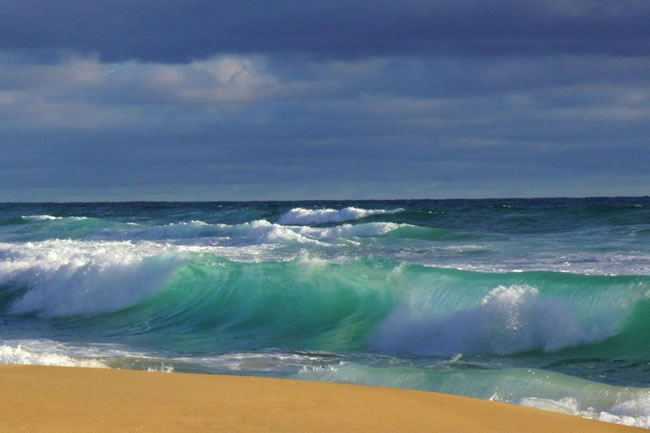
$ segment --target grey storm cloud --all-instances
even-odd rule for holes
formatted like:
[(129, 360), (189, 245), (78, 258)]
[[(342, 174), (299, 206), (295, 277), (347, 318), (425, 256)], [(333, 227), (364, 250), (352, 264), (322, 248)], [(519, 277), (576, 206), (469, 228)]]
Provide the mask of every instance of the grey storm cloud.
[(469, 0), (333, 1), (103, 0), (0, 0), (0, 200), (251, 199), (529, 196), (542, 195), (647, 194), (650, 123), (650, 4), (646, 0), (490, 1)]
[(134, 60), (164, 62), (183, 62), (231, 53), (297, 54), (338, 58), (402, 55), (482, 55), (599, 54), (633, 56), (650, 56), (650, 6), (646, 0), (531, 0), (527, 1), (511, 0), (490, 1), (476, 0), (407, 0), (398, 2), (386, 0), (278, 1), (258, 0), (225, 1), (221, 0), (115, 0), (99, 1), (77, 0), (0, 0), (0, 49), (46, 54), (51, 50), (67, 50), (96, 55), (107, 61)]

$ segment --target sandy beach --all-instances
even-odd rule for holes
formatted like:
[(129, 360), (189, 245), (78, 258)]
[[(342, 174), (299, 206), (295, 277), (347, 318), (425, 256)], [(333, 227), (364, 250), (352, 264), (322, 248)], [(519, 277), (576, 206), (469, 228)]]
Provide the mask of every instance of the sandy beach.
[(504, 404), (435, 393), (373, 387), (308, 382), (267, 378), (168, 373), (83, 368), (0, 365), (0, 432), (7, 432), (341, 432), (540, 432), (627, 432), (644, 430)]

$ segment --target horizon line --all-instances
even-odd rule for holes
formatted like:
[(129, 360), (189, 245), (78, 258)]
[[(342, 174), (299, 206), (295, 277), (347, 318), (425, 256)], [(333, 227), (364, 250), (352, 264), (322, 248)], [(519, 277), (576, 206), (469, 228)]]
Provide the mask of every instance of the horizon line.
[(602, 196), (543, 196), (521, 197), (501, 197), (467, 198), (462, 197), (454, 198), (395, 198), (379, 199), (375, 198), (371, 199), (366, 198), (350, 199), (299, 199), (245, 200), (122, 200), (88, 201), (81, 200), (65, 201), (0, 201), (0, 205), (33, 204), (116, 204), (141, 203), (257, 203), (261, 202), (268, 203), (316, 202), (355, 202), (364, 201), (368, 202), (413, 201), (454, 201), (458, 200), (469, 201), (512, 200), (548, 200), (577, 199), (636, 199), (650, 198), (650, 195), (628, 195)]

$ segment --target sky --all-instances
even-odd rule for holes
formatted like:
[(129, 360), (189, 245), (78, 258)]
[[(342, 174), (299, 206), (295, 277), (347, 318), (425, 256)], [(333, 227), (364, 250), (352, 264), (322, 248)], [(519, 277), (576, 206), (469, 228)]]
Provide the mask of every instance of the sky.
[(650, 177), (650, 2), (646, 0), (401, 0), (292, 1), (278, 0), (0, 0), (0, 201), (247, 200), (535, 197), (562, 196), (649, 195)]

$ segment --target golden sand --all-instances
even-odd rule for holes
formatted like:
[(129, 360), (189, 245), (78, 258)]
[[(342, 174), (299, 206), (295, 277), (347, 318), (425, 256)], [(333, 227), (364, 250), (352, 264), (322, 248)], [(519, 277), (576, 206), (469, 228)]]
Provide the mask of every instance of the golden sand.
[(68, 432), (247, 432), (445, 432), (506, 432), (529, 433), (629, 432), (642, 430), (504, 404), (434, 393), (373, 387), (318, 383), (279, 379), (98, 369), (0, 365), (0, 432)]

